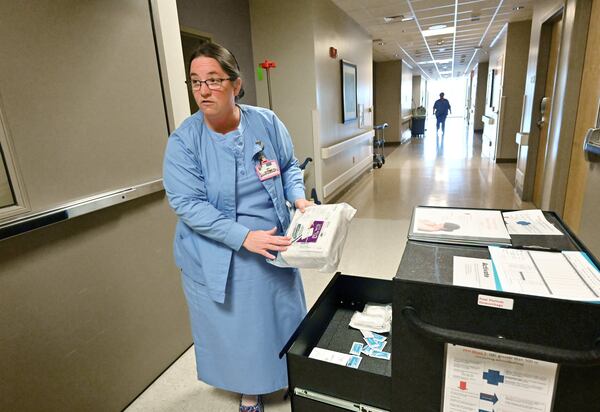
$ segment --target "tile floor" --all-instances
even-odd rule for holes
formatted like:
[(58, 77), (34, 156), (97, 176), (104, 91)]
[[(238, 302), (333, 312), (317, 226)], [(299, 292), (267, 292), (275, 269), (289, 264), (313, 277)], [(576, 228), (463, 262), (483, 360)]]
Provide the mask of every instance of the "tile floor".
[[(528, 203), (521, 203), (513, 190), (514, 164), (495, 164), (481, 158), (481, 138), (466, 130), (462, 119), (448, 118), (445, 138), (436, 137), (434, 132), (435, 122), (427, 124), (429, 131), (425, 138), (415, 139), (404, 145), (386, 148), (386, 165), (362, 176), (339, 200), (353, 205), (358, 211), (352, 223), (339, 269), (343, 273), (371, 277), (389, 279), (395, 275), (405, 244), (412, 210), (415, 205), (429, 205), (463, 207), (518, 208), (534, 207)], [(190, 349), (127, 408), (125, 412), (152, 411), (161, 412), (192, 411), (237, 412), (238, 396), (209, 386), (196, 380), (193, 349)], [(333, 275), (306, 270), (302, 272), (308, 306), (312, 305)], [(283, 393), (279, 392), (266, 397), (265, 409), (271, 412), (290, 412), (290, 403), (283, 400)]]

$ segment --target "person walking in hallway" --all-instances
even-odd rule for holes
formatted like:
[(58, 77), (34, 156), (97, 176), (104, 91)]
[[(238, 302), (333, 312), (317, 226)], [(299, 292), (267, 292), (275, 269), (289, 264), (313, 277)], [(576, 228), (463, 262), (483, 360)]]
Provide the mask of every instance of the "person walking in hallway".
[(442, 92), (439, 99), (434, 103), (433, 111), (436, 118), (436, 136), (441, 125), (442, 133), (442, 137), (445, 133), (445, 122), (448, 115), (451, 111), (451, 106), (448, 100), (444, 98), (444, 93)]
[[(174, 251), (176, 264), (180, 269), (184, 293), (187, 300), (195, 351), (198, 378), (212, 386), (240, 394), (239, 412), (264, 412), (261, 395), (285, 388), (288, 384), (286, 358), (279, 359), (279, 352), (306, 314), (305, 297), (299, 270), (291, 268), (279, 268), (266, 262), (291, 244), (291, 239), (284, 234), (291, 221), (286, 200), (302, 212), (313, 203), (305, 199), (303, 177), (294, 153), (290, 135), (281, 120), (270, 110), (236, 103), (244, 94), (240, 70), (235, 58), (225, 47), (212, 43), (204, 43), (192, 54), (188, 68), (191, 80), (190, 86), (200, 110), (187, 119), (169, 137), (165, 153), (163, 179), (168, 200), (179, 219), (175, 232)], [(199, 405), (197, 410), (208, 410), (206, 406)]]

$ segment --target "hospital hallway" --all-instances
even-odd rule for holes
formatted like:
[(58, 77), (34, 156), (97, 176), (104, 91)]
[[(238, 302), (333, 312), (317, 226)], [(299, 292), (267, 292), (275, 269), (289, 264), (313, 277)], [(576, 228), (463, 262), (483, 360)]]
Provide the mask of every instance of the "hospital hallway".
[[(336, 201), (349, 203), (358, 210), (352, 222), (339, 269), (342, 273), (390, 280), (395, 274), (404, 249), (413, 207), (419, 205), (516, 209), (534, 207), (529, 203), (520, 201), (513, 189), (515, 163), (496, 164), (481, 156), (481, 135), (469, 132), (462, 118), (447, 118), (445, 138), (435, 136), (435, 119), (429, 117), (426, 125), (427, 131), (424, 138), (414, 138), (406, 144), (385, 147), (385, 166), (366, 173)], [(196, 380), (194, 354), (191, 348), (125, 410), (129, 412), (140, 411), (234, 411), (240, 399), (235, 395), (216, 389)], [(302, 273), (308, 307), (314, 303), (333, 275), (303, 269)], [(290, 412), (289, 401), (283, 401), (283, 391), (265, 397), (265, 408), (270, 412)], [(242, 343), (239, 350), (244, 350)]]

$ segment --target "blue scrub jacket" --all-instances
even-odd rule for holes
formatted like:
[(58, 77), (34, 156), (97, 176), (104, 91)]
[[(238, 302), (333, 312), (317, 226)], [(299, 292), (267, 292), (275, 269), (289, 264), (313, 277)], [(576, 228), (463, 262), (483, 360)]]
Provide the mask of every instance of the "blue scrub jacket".
[[(168, 201), (179, 218), (175, 233), (174, 252), (176, 265), (188, 276), (207, 287), (210, 298), (219, 303), (223, 303), (232, 253), (240, 249), (250, 229), (236, 222), (236, 162), (233, 152), (210, 135), (204, 122), (203, 113), (199, 111), (185, 120), (182, 124), (168, 139), (163, 166), (163, 179)], [(293, 146), (289, 133), (283, 124), (271, 110), (251, 106), (239, 105), (248, 123), (243, 133), (245, 143), (253, 142), (253, 154), (257, 155), (261, 150), (261, 141), (264, 146), (264, 154), (269, 160), (277, 159), (282, 174), (262, 182), (274, 205), (282, 230), (286, 230), (290, 223), (290, 216), (286, 203), (286, 199), (293, 204), (298, 199), (305, 197), (303, 178), (293, 151)]]

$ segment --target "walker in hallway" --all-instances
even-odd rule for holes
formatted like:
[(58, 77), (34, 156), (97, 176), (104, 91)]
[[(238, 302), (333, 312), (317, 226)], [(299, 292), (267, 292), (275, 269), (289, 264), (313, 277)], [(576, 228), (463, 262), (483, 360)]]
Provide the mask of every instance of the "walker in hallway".
[(384, 129), (388, 127), (388, 123), (384, 123), (379, 125), (374, 126), (375, 134), (373, 142), (373, 168), (381, 168), (384, 163), (385, 165), (384, 144), (385, 146)]

